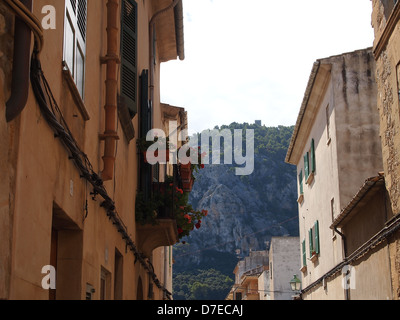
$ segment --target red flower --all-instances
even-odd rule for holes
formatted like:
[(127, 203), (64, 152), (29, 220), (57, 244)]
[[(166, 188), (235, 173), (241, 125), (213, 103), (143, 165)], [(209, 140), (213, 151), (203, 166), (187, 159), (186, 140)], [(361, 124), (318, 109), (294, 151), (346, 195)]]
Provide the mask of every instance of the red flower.
[(201, 226), (201, 223), (198, 223), (195, 225), (198, 230)]
[(181, 234), (183, 233), (183, 230), (180, 228), (178, 228), (178, 233)]

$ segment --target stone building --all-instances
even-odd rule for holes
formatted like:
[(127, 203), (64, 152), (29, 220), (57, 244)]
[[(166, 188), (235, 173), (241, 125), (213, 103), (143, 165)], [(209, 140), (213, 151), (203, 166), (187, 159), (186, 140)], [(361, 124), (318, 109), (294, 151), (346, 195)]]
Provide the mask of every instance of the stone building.
[(399, 108), (400, 106), (400, 53), (398, 49), (400, 45), (400, 6), (397, 0), (373, 0), (372, 5), (373, 9), (372, 14), (372, 25), (374, 29), (375, 37), (373, 51), (376, 62), (376, 79), (378, 88), (377, 99), (380, 123), (380, 134), (382, 142), (382, 148), (384, 172), (385, 176), (386, 187), (390, 201), (390, 206), (392, 214), (387, 224), (392, 231), (387, 240), (389, 244), (391, 276), (393, 289), (393, 295), (395, 299), (400, 299), (400, 234), (398, 230), (400, 226), (400, 164), (399, 160), (400, 136), (399, 130), (400, 126)]
[(160, 104), (160, 64), (171, 60), (184, 58), (182, 1), (173, 0), (35, 0), (22, 0), (25, 10), (16, 1), (7, 0), (0, 3), (0, 237), (0, 299), (96, 299), (170, 299), (172, 288), (172, 245), (178, 241), (177, 227), (173, 217), (163, 220), (155, 227), (138, 226), (135, 215), (135, 195), (149, 181), (162, 181), (165, 173), (172, 171), (170, 164), (149, 165), (144, 163), (137, 149), (137, 140), (145, 135), (145, 129), (159, 128), (165, 130), (166, 117), (175, 119), (181, 130), (187, 126), (187, 116), (184, 109)]
[(391, 211), (386, 205), (386, 195), (382, 187), (384, 183), (381, 145), (379, 136), (380, 124), (376, 106), (377, 88), (375, 80), (375, 64), (372, 49), (368, 48), (319, 60), (314, 64), (287, 155), (286, 162), (296, 165), (298, 178), (298, 191), (302, 284), (301, 297), (306, 300), (325, 299), (335, 300), (350, 299), (392, 299), (389, 265), (390, 261), (385, 240), (387, 236), (386, 222), (390, 219)]

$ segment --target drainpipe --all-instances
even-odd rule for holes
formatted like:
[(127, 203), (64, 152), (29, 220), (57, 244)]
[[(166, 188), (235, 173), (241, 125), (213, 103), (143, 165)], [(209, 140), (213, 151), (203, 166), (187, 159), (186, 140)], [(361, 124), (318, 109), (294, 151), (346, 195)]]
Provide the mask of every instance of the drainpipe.
[[(21, 113), (25, 107), (28, 99), (30, 66), (31, 30), (28, 25), (23, 22), (24, 21), (17, 16), (15, 18), (14, 44), (13, 65), (11, 91), (11, 95), (9, 99), (6, 103), (6, 121), (10, 122), (16, 118)], [(21, 3), (32, 13), (32, 0), (21, 0)]]
[[(338, 227), (334, 227), (334, 231), (341, 236), (343, 243), (343, 247), (344, 259), (348, 258), (347, 257), (346, 239), (345, 235), (336, 228)], [(350, 294), (349, 289), (344, 289), (345, 293), (345, 300), (350, 300)]]
[(118, 20), (118, 14), (119, 0), (108, 0), (107, 5), (107, 56), (101, 58), (101, 62), (107, 66), (105, 86), (106, 90), (105, 117), (105, 130), (104, 134), (100, 135), (100, 140), (105, 140), (104, 154), (103, 158), (104, 166), (101, 176), (103, 181), (108, 181), (113, 179), (115, 159), (116, 142), (119, 138), (116, 131), (117, 111), (117, 66), (120, 60), (117, 54), (118, 50), (118, 34), (119, 30), (117, 22)]

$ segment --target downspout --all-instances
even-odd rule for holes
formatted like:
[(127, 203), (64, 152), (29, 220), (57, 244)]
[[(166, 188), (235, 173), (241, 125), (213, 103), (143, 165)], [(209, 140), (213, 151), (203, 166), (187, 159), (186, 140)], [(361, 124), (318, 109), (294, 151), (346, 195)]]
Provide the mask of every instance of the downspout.
[[(348, 258), (347, 257), (346, 238), (344, 234), (337, 229), (337, 227), (334, 227), (334, 231), (341, 236), (343, 243), (343, 247), (344, 259)], [(349, 290), (351, 289), (344, 289), (345, 293), (345, 300), (350, 300), (350, 294)]]
[[(27, 102), (29, 89), (30, 59), (31, 35), (31, 29), (22, 19), (17, 16), (15, 18), (14, 45), (13, 64), (11, 91), (11, 95), (9, 99), (6, 103), (6, 121), (10, 122), (16, 118), (21, 113), (25, 107)], [(32, 13), (32, 0), (21, 0), (21, 3)]]
[(113, 180), (115, 159), (116, 142), (119, 138), (116, 131), (117, 111), (117, 64), (119, 63), (118, 50), (118, 34), (119, 30), (117, 22), (118, 20), (118, 14), (119, 0), (108, 0), (107, 5), (107, 53), (106, 57), (101, 58), (101, 62), (106, 64), (107, 69), (106, 74), (105, 89), (106, 87), (105, 108), (105, 130), (104, 134), (100, 135), (100, 139), (105, 141), (103, 161), (104, 163), (104, 167), (101, 176), (103, 181)]
[[(149, 25), (149, 29), (150, 43), (149, 42), (150, 49), (150, 100), (153, 107), (154, 95), (154, 85), (155, 61), (154, 38), (154, 33), (156, 21), (157, 18), (161, 15), (168, 12), (170, 10), (174, 9), (179, 3), (182, 4), (182, 0), (174, 0), (172, 3), (165, 8), (160, 10), (154, 14), (150, 20)], [(178, 54), (180, 50), (178, 47)], [(183, 56), (181, 56), (181, 59), (183, 59)]]

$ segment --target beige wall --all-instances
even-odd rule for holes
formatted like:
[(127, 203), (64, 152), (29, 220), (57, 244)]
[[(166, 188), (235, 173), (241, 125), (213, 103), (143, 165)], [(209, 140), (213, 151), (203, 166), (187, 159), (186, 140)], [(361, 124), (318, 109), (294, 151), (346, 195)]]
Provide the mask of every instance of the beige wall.
[[(60, 231), (58, 247), (59, 262), (58, 271), (60, 276), (57, 294), (59, 298), (72, 299), (85, 299), (86, 283), (95, 287), (94, 299), (99, 299), (101, 269), (110, 273), (108, 298), (114, 298), (115, 256), (116, 251), (122, 255), (123, 266), (122, 270), (123, 288), (122, 299), (136, 299), (139, 276), (143, 285), (143, 297), (147, 298), (149, 277), (140, 263), (135, 263), (135, 257), (126, 247), (123, 240), (100, 206), (102, 200), (99, 195), (94, 202), (90, 194), (92, 187), (79, 177), (79, 172), (41, 114), (31, 90), (27, 105), (19, 118), (10, 124), (6, 124), (4, 119), (0, 118), (0, 133), (3, 137), (2, 142), (9, 141), (5, 147), (9, 150), (7, 157), (0, 156), (1, 168), (8, 168), (12, 170), (1, 170), (0, 210), (5, 213), (0, 219), (1, 237), (0, 254), (7, 258), (1, 263), (0, 290), (0, 298), (17, 299), (48, 299), (50, 293), (40, 286), (44, 276), (41, 272), (42, 267), (50, 264), (52, 224), (61, 223), (61, 219), (53, 219), (54, 211), (60, 212), (68, 221), (63, 227), (74, 231)], [(36, 0), (34, 4), (34, 13), (40, 18), (42, 5), (53, 5), (56, 9), (56, 30), (44, 30), (45, 45), (41, 57), (43, 70), (56, 100), (70, 128), (80, 147), (88, 156), (95, 172), (102, 172), (104, 145), (99, 139), (99, 133), (104, 133), (105, 75), (105, 66), (100, 64), (100, 58), (106, 54), (106, 1), (88, 1), (87, 50), (86, 76), (84, 102), (90, 117), (90, 121), (84, 121), (63, 78), (62, 71), (64, 16), (64, 1), (54, 0)], [(135, 200), (138, 176), (136, 141), (128, 143), (119, 123), (118, 128), (119, 139), (117, 148), (114, 179), (105, 183), (106, 190), (115, 202), (118, 213), (132, 238), (136, 243)], [(138, 75), (144, 69), (149, 69), (148, 20), (157, 8), (152, 8), (150, 1), (137, 1), (139, 14), (138, 25)], [(153, 252), (152, 260), (155, 272), (161, 283), (167, 282), (171, 291), (172, 264), (165, 268), (165, 262), (169, 260), (169, 251), (161, 247)], [(159, 64), (157, 62), (155, 84), (155, 126), (161, 128), (159, 82)], [(0, 108), (4, 110), (4, 94), (8, 94), (10, 88), (3, 82), (10, 72), (3, 63), (0, 67)], [(155, 299), (163, 299), (163, 293), (154, 285)], [(139, 132), (137, 115), (133, 121), (135, 132)], [(0, 29), (0, 42), (8, 36)], [(84, 209), (88, 200), (88, 215)], [(18, 138), (18, 126), (22, 129)], [(11, 226), (12, 234), (7, 232)], [(1, 4), (0, 13), (4, 12)]]
[[(308, 119), (304, 120), (303, 126), (310, 126), (308, 137), (299, 138), (299, 141), (306, 141), (306, 144), (295, 148), (302, 147), (303, 155), (310, 150), (312, 138), (315, 142), (316, 171), (313, 180), (307, 185), (303, 177), (304, 200), (299, 204), (300, 230), (300, 243), (306, 238), (307, 268), (303, 275), (303, 289), (310, 285), (343, 260), (342, 243), (341, 237), (333, 232), (330, 228), (333, 221), (354, 196), (367, 178), (374, 176), (382, 170), (381, 151), (379, 136), (379, 124), (376, 107), (376, 88), (374, 80), (374, 63), (371, 50), (361, 50), (320, 60), (322, 71), (331, 66), (325, 77), (318, 77), (313, 90), (318, 91), (319, 98), (314, 106), (315, 110), (312, 122)], [(317, 261), (313, 262), (309, 260), (309, 249), (308, 230), (319, 220), (320, 253)], [(297, 165), (298, 175), (302, 169), (304, 178), (304, 162), (301, 156)], [(323, 297), (327, 293), (321, 294), (314, 290), (310, 297)], [(329, 119), (329, 137), (327, 130), (327, 107)], [(314, 92), (310, 101), (318, 94)], [(330, 292), (337, 292), (332, 287)], [(331, 210), (333, 200), (333, 216)]]

